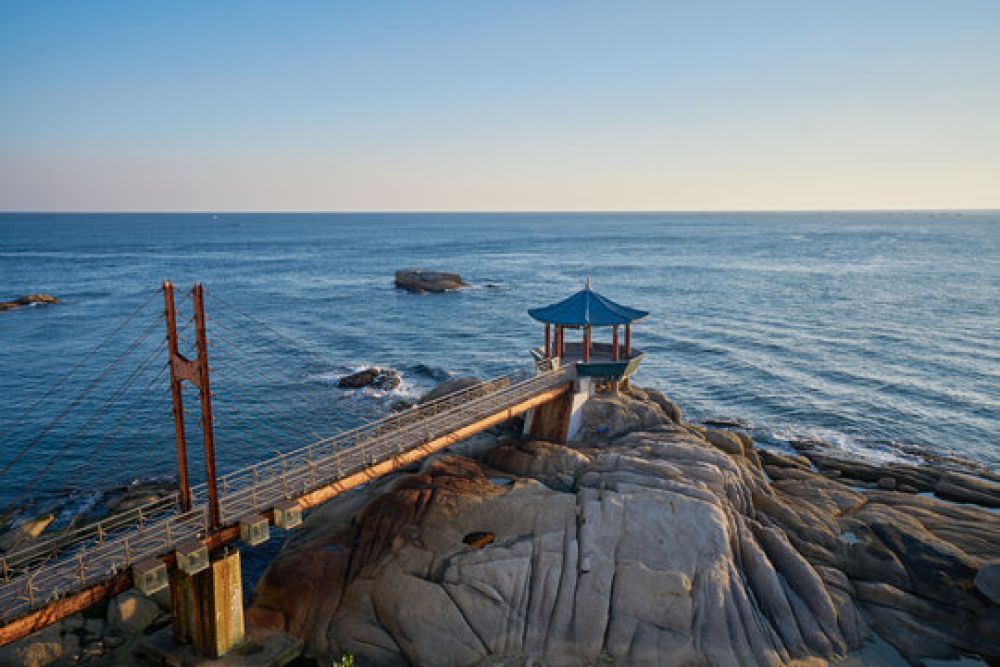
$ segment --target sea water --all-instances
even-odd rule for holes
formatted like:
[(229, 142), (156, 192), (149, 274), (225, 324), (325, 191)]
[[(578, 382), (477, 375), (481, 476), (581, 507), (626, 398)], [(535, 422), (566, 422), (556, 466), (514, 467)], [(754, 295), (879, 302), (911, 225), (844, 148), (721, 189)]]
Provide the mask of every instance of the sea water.
[[(177, 285), (183, 353), (194, 354), (188, 290), (195, 281), (205, 283), (220, 468), (225, 471), (384, 415), (400, 400), (413, 398), (443, 379), (467, 375), (489, 377), (528, 368), (528, 349), (542, 342), (543, 326), (527, 317), (527, 309), (564, 299), (590, 280), (596, 292), (652, 314), (634, 327), (633, 344), (647, 354), (635, 382), (660, 389), (679, 402), (690, 419), (719, 419), (741, 424), (766, 446), (781, 447), (797, 439), (820, 439), (850, 455), (880, 460), (918, 460), (926, 454), (958, 456), (994, 471), (1000, 470), (1000, 218), (997, 212), (826, 212), (822, 213), (310, 214), (0, 214), (0, 301), (35, 292), (52, 293), (64, 302), (0, 313), (0, 470), (0, 505), (47, 502), (70, 513), (97, 503), (102, 490), (136, 480), (176, 475), (170, 399), (164, 363), (161, 282), (168, 278)], [(471, 285), (458, 293), (415, 295), (393, 288), (394, 270), (411, 267), (459, 272)], [(336, 383), (345, 373), (371, 365), (397, 369), (403, 383), (392, 391), (343, 390)], [(197, 394), (185, 395), (195, 478), (199, 479)], [(597, 330), (595, 340), (610, 339), (610, 332)]]

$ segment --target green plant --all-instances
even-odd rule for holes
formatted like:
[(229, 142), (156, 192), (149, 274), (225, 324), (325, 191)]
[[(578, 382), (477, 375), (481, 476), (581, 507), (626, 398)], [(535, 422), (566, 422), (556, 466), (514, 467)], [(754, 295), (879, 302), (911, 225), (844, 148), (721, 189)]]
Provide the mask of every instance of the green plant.
[(340, 660), (334, 660), (332, 667), (355, 667), (355, 661), (354, 656), (352, 652), (348, 651), (342, 655)]

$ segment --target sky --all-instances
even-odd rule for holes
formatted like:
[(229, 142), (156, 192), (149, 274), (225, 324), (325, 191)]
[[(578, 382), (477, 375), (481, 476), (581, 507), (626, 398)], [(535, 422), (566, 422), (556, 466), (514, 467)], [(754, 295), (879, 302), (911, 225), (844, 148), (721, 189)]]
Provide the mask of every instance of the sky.
[(931, 0), (569, 2), (295, 1), (136, 2), (0, 0), (0, 210), (88, 211), (733, 210), (1000, 208), (1000, 3), (996, 0)]

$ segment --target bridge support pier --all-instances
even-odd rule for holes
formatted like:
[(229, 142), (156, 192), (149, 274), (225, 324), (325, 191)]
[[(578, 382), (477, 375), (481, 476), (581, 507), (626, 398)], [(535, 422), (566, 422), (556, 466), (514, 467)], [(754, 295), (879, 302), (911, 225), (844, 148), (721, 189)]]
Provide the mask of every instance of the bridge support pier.
[(206, 657), (217, 658), (229, 652), (244, 638), (244, 622), (240, 551), (229, 550), (212, 556), (208, 567), (195, 574), (186, 574), (178, 570), (172, 571), (170, 585), (174, 635), (176, 642), (184, 644), (189, 643), (200, 653)]
[(573, 390), (549, 402), (533, 408), (526, 414), (524, 431), (526, 435), (551, 441), (565, 443), (574, 441), (578, 435), (582, 425), (581, 407), (594, 392), (593, 382), (592, 378), (585, 377), (574, 380)]

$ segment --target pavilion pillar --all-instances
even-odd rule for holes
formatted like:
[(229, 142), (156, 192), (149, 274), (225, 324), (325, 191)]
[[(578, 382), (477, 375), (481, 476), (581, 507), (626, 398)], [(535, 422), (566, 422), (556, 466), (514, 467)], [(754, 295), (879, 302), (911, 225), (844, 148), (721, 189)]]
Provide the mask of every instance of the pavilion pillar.
[(618, 361), (620, 357), (619, 352), (619, 325), (614, 325), (612, 333), (612, 361)]
[(546, 323), (544, 333), (544, 357), (547, 359), (551, 358), (551, 325), (548, 323)]
[(631, 359), (631, 325), (626, 323), (625, 328), (624, 353), (626, 359)]
[(557, 328), (556, 354), (560, 359), (564, 357), (565, 353), (564, 345), (565, 329), (562, 325)]
[(583, 363), (589, 363), (591, 356), (591, 328), (589, 324), (584, 327), (583, 354), (582, 352)]

